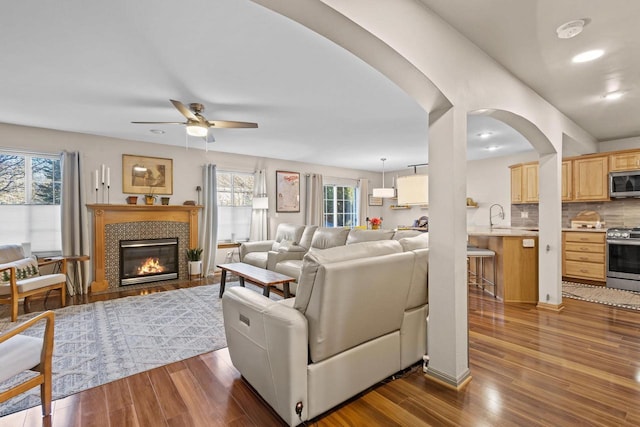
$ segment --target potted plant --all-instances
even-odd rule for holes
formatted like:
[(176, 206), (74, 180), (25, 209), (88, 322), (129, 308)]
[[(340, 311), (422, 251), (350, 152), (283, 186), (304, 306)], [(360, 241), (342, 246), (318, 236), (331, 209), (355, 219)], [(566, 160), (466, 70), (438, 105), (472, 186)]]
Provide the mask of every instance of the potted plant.
[(145, 195), (145, 204), (148, 205), (153, 205), (155, 201), (156, 197), (153, 193), (154, 193), (154, 188), (152, 187), (150, 187), (150, 192), (146, 194)]
[(198, 277), (202, 275), (202, 256), (203, 248), (189, 248), (186, 252), (188, 263), (188, 270), (190, 279), (194, 277)]

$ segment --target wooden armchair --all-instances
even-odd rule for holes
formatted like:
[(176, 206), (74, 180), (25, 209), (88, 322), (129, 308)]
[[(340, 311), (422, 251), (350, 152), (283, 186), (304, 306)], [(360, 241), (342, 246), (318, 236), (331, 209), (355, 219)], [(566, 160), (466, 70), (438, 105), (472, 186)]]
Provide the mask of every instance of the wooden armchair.
[[(52, 362), (54, 331), (54, 311), (47, 311), (35, 317), (0, 335), (0, 382), (4, 381), (27, 370), (38, 372), (37, 376), (31, 378), (5, 391), (0, 393), (0, 402), (3, 402), (32, 388), (39, 385), (41, 392), (42, 412), (45, 417), (51, 414), (52, 384)], [(39, 338), (22, 335), (20, 333), (33, 326), (38, 322), (43, 320), (47, 321), (43, 337)]]
[[(1, 245), (0, 250), (0, 304), (6, 304), (11, 305), (11, 322), (17, 321), (19, 300), (24, 298), (25, 307), (30, 296), (47, 292), (51, 290), (60, 290), (61, 306), (66, 305), (66, 258), (60, 257), (40, 263), (34, 257), (25, 257), (22, 246), (18, 245)], [(59, 270), (54, 274), (40, 275), (40, 266), (59, 263)]]

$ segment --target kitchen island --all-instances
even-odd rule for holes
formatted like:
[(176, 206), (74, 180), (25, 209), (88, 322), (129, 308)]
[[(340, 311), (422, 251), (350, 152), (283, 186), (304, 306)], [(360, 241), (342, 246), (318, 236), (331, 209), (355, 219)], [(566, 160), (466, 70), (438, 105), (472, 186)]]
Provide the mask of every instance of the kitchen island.
[[(495, 252), (496, 284), (495, 290), (497, 298), (507, 303), (538, 303), (538, 232), (519, 228), (505, 228), (473, 227), (468, 229), (468, 239), (469, 245), (489, 249)], [(494, 265), (488, 261), (484, 265), (485, 277), (493, 277), (493, 271)], [(470, 268), (473, 273), (476, 266), (472, 262)]]

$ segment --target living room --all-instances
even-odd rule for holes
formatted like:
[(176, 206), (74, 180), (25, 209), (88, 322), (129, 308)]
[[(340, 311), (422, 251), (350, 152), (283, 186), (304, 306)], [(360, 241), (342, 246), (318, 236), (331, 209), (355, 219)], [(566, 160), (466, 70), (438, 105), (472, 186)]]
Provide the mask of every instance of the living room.
[[(221, 169), (251, 173), (257, 170), (265, 170), (267, 174), (267, 194), (270, 198), (269, 227), (272, 233), (280, 222), (304, 223), (304, 213), (287, 213), (275, 212), (275, 171), (296, 171), (302, 175), (318, 173), (324, 176), (355, 180), (366, 177), (371, 188), (378, 186), (382, 177), (379, 171), (380, 157), (394, 157), (388, 153), (373, 153), (367, 142), (352, 144), (359, 155), (345, 154), (346, 157), (366, 156), (370, 166), (363, 166), (362, 169), (322, 165), (311, 162), (272, 159), (269, 155), (250, 156), (205, 149), (203, 144), (197, 148), (185, 139), (183, 128), (180, 138), (174, 138), (175, 145), (152, 144), (134, 139), (92, 135), (78, 131), (51, 130), (55, 125), (37, 127), (3, 124), (0, 130), (5, 148), (39, 152), (80, 151), (83, 160), (86, 203), (95, 203), (92, 172), (104, 165), (110, 169), (109, 203), (123, 203), (128, 194), (122, 191), (122, 154), (150, 156), (173, 160), (173, 192), (170, 196), (170, 204), (180, 205), (185, 201), (198, 199), (197, 186), (202, 185), (201, 166), (206, 163), (214, 163)], [(455, 382), (466, 377), (466, 345), (459, 338), (456, 342), (438, 335), (467, 337), (466, 304), (460, 295), (448, 293), (442, 284), (454, 282), (458, 285), (465, 283), (464, 264), (459, 265), (464, 256), (442, 256), (449, 250), (460, 255), (466, 241), (466, 223), (486, 224), (488, 206), (493, 203), (509, 206), (507, 167), (511, 160), (505, 160), (504, 175), (490, 178), (484, 169), (487, 164), (492, 172), (496, 163), (489, 160), (468, 163), (455, 158), (467, 140), (448, 128), (443, 131), (438, 125), (428, 131), (431, 142), (451, 137), (456, 141), (451, 151), (437, 151), (444, 148), (429, 148), (429, 158), (438, 160), (428, 170), (438, 188), (433, 192), (433, 199), (445, 202), (438, 206), (429, 207), (428, 213), (432, 224), (440, 225), (432, 236), (438, 247), (448, 249), (441, 252), (434, 273), (433, 283), (441, 283), (432, 303), (453, 308), (455, 320), (448, 322), (449, 317), (436, 310), (433, 315), (434, 324), (443, 325), (443, 329), (429, 338), (444, 345), (439, 349), (434, 349), (434, 366), (449, 374), (449, 380)], [(384, 201), (383, 206), (368, 206), (370, 216), (384, 217), (384, 225), (392, 228), (399, 225), (405, 225), (423, 214), (416, 208), (405, 210), (393, 210), (389, 208), (390, 202)], [(174, 111), (167, 99), (179, 97), (172, 92), (157, 95), (145, 117), (129, 115), (126, 120), (175, 120)], [(593, 138), (584, 137), (582, 143), (570, 144), (577, 154), (600, 150)], [(561, 208), (559, 203), (552, 206), (551, 212), (542, 212), (540, 220), (540, 227), (548, 227), (550, 217), (560, 218)], [(543, 173), (541, 177), (541, 187), (554, 188), (560, 178), (559, 174)], [(221, 147), (231, 132), (242, 132), (241, 141), (252, 129), (221, 130), (215, 136)], [(468, 196), (480, 201), (482, 207), (475, 211), (466, 210), (459, 202)], [(387, 187), (391, 175), (407, 173), (406, 165), (414, 161), (397, 164), (387, 169)], [(611, 144), (611, 149), (637, 148), (637, 140), (621, 139)], [(182, 92), (181, 98), (184, 102), (199, 101), (196, 88)], [(556, 261), (555, 266), (544, 272), (553, 278), (544, 283), (559, 283), (559, 268)], [(557, 226), (553, 225), (544, 233), (550, 233), (552, 246), (559, 247)], [(242, 109), (238, 109), (230, 119), (260, 121), (244, 115)], [(455, 225), (450, 223), (451, 211), (445, 205), (461, 205), (454, 215)], [(560, 164), (556, 158), (551, 160), (552, 164), (542, 166), (552, 169)], [(558, 297), (559, 289), (553, 288), (546, 292)], [(528, 154), (522, 154), (512, 159), (515, 164)], [(543, 129), (553, 119), (540, 120)], [(555, 199), (555, 194), (540, 194), (544, 198)], [(559, 147), (561, 137), (556, 135), (553, 143)], [(574, 125), (560, 120), (569, 128), (575, 131)], [(455, 123), (461, 116), (457, 115), (450, 120)], [(289, 152), (294, 153), (298, 147), (289, 147)], [(541, 116), (549, 112), (543, 106)], [(537, 155), (532, 153), (531, 161), (537, 159)], [(194, 66), (188, 72), (198, 72)], [(549, 115), (557, 119), (555, 111)], [(457, 366), (449, 366), (449, 359)], [(162, 108), (161, 118), (156, 114)], [(134, 98), (146, 96), (140, 93)], [(426, 127), (422, 136), (426, 139)], [(462, 187), (470, 190), (461, 192)], [(509, 219), (507, 210), (506, 224)]]

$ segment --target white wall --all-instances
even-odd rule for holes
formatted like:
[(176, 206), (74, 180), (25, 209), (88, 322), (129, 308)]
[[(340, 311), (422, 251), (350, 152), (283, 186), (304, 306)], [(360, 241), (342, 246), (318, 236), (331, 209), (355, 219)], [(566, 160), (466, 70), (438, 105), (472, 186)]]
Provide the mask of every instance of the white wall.
[(603, 152), (620, 150), (633, 149), (640, 149), (640, 137), (632, 137), (628, 138), (606, 141), (599, 143), (599, 152)]
[[(279, 223), (287, 222), (304, 224), (304, 200), (305, 194), (304, 173), (317, 173), (327, 176), (355, 179), (362, 178), (369, 179), (371, 189), (381, 183), (381, 174), (367, 171), (339, 168), (313, 164), (225, 153), (191, 148), (187, 150), (184, 146), (172, 146), (125, 140), (68, 132), (3, 124), (0, 123), (0, 149), (17, 150), (56, 154), (64, 150), (81, 152), (82, 158), (86, 202), (90, 204), (95, 202), (95, 189), (92, 173), (104, 163), (111, 171), (111, 180), (110, 203), (123, 205), (128, 194), (122, 192), (122, 154), (145, 155), (173, 159), (173, 193), (169, 204), (181, 204), (186, 200), (197, 200), (196, 186), (202, 185), (202, 166), (209, 163), (216, 164), (219, 170), (225, 170), (251, 172), (261, 169), (266, 169), (269, 201), (269, 231), (273, 233)], [(275, 176), (276, 170), (301, 172), (301, 211), (297, 213), (275, 213)], [(383, 207), (369, 207), (369, 216), (382, 216)], [(216, 262), (223, 262), (227, 251), (218, 251), (221, 258), (217, 258)]]

